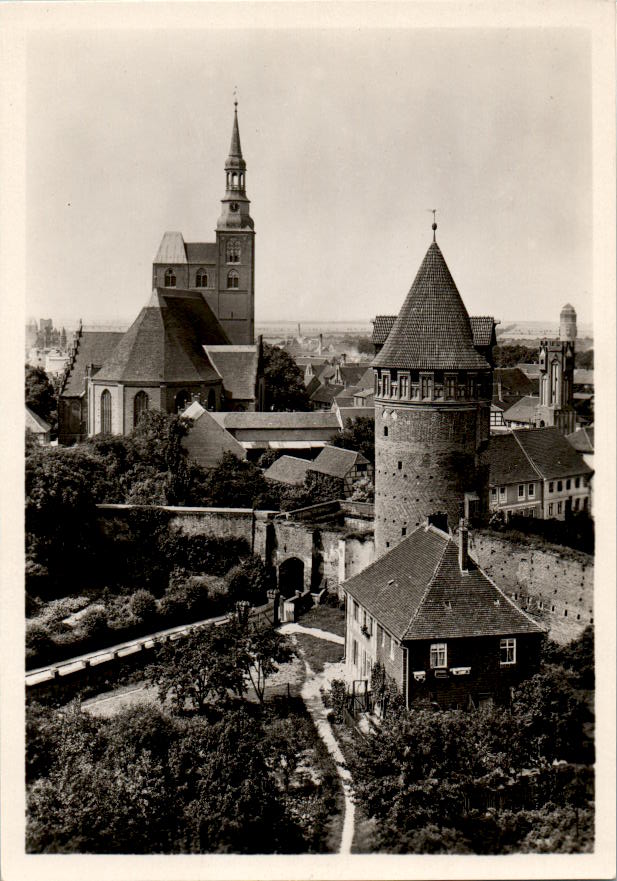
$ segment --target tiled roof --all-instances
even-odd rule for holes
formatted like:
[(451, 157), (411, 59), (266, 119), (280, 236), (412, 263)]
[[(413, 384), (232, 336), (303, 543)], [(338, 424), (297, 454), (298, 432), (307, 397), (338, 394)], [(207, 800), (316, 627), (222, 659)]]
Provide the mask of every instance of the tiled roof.
[(512, 368), (495, 368), (493, 372), (493, 399), (498, 400), (499, 390), (499, 382), (501, 385), (501, 400), (505, 400), (507, 395), (519, 397), (538, 393), (538, 381), (525, 374), (525, 372), (518, 367)]
[(305, 429), (338, 428), (338, 421), (335, 413), (331, 411), (314, 411), (304, 412), (297, 411), (293, 412), (217, 412), (212, 414), (227, 430), (260, 429), (293, 429), (300, 428)]
[(316, 471), (330, 476), (344, 478), (351, 469), (358, 464), (369, 464), (367, 459), (359, 452), (336, 447), (328, 445), (324, 447), (315, 460), (310, 465), (310, 470)]
[(202, 264), (216, 264), (217, 260), (217, 243), (186, 243), (185, 246), (187, 261), (193, 264), (197, 263)]
[(76, 340), (77, 349), (73, 360), (69, 365), (68, 370), (61, 393), (61, 397), (76, 397), (85, 393), (87, 367), (92, 364), (96, 369), (100, 368), (114, 350), (124, 335), (124, 333), (107, 331), (99, 332), (81, 331)]
[(430, 246), (394, 325), (382, 349), (373, 360), (373, 366), (416, 369), (472, 369), (489, 370), (489, 364), (474, 346), (470, 322), (467, 312), (438, 245), (434, 241)]
[[(339, 368), (340, 370), (340, 374), (346, 387), (358, 385), (367, 372), (367, 365), (360, 363), (353, 363), (349, 364), (341, 364)], [(373, 386), (372, 372), (372, 368), (368, 368), (371, 372), (371, 376), (370, 385)]]
[(165, 232), (154, 260), (155, 263), (179, 264), (185, 264), (187, 261), (186, 257), (185, 244), (181, 232)]
[(223, 380), (223, 385), (226, 397), (235, 400), (255, 400), (259, 356), (258, 345), (221, 345), (204, 347), (211, 362)]
[(319, 403), (332, 404), (335, 398), (340, 392), (344, 391), (344, 387), (341, 385), (333, 385), (322, 385), (310, 396), (310, 400), (315, 403)]
[(228, 344), (228, 338), (204, 299), (198, 292), (173, 289), (155, 288), (147, 306), (142, 309), (134, 323), (124, 335), (112, 354), (95, 377), (106, 381), (167, 382), (211, 381), (219, 378), (204, 349), (204, 345)]
[(526, 396), (521, 398), (510, 407), (504, 411), (503, 416), (504, 420), (508, 421), (525, 422), (532, 424), (535, 422), (536, 410), (539, 403), (539, 398), (534, 396)]
[(375, 419), (375, 411), (374, 406), (370, 407), (339, 407), (337, 411), (340, 427), (345, 428), (348, 420), (354, 421), (361, 417)]
[(25, 410), (26, 429), (27, 428), (37, 434), (45, 434), (51, 432), (51, 426), (37, 414), (26, 405)]
[(344, 589), (353, 597), (392, 635), (399, 640), (440, 639), (542, 632), (542, 628), (520, 609), (472, 562), (466, 575), (459, 569), (457, 545), (448, 535), (431, 526), (420, 526), (393, 549), (343, 584)]
[(573, 385), (594, 385), (594, 369), (587, 369), (575, 368), (573, 372)]
[(331, 364), (325, 363), (315, 371), (316, 377), (317, 375), (322, 383), (329, 379), (333, 377), (335, 373), (335, 367)]
[(374, 389), (366, 387), (364, 388), (358, 388), (357, 390), (353, 389), (353, 396), (365, 400), (369, 399), (374, 398)]
[[(470, 316), (470, 321), (474, 346), (479, 347), (485, 347), (490, 345), (492, 341), (495, 322), (494, 317), (480, 316)], [(381, 315), (375, 317), (373, 328), (372, 339), (373, 345), (383, 345), (392, 329), (397, 317), (396, 315)]]
[(385, 342), (396, 320), (397, 316), (395, 315), (377, 315), (373, 323), (372, 341), (374, 345), (383, 345)]
[(591, 474), (592, 470), (584, 461), (581, 454), (576, 451), (556, 427), (545, 427), (536, 429), (521, 429), (513, 432), (517, 441), (537, 469), (545, 479), (559, 478), (574, 475)]
[(590, 424), (590, 426), (582, 428), (566, 436), (566, 439), (574, 449), (582, 453), (594, 453), (594, 426)]
[(306, 475), (308, 469), (313, 463), (306, 459), (291, 456), (283, 455), (274, 462), (264, 473), (265, 478), (286, 484), (298, 486), (303, 485)]
[(541, 478), (540, 474), (517, 442), (514, 432), (491, 435), (489, 441), (488, 446), (483, 456), (483, 463), (489, 467), (489, 485), (493, 486), (536, 481)]
[(350, 389), (346, 388), (335, 396), (334, 401), (337, 406), (353, 406), (353, 393)]
[(306, 387), (306, 391), (309, 398), (319, 387), (320, 389), (321, 384), (317, 376), (313, 376), (310, 380)]
[(470, 316), (470, 321), (474, 346), (479, 347), (485, 347), (490, 346), (493, 341), (493, 337), (495, 322), (493, 316)]

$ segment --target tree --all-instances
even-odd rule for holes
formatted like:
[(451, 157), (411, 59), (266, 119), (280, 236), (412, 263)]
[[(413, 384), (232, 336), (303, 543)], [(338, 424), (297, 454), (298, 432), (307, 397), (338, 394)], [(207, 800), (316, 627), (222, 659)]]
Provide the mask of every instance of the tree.
[(25, 403), (29, 408), (53, 427), (57, 418), (57, 409), (56, 396), (53, 386), (43, 368), (29, 365), (25, 367)]
[(255, 606), (266, 601), (266, 592), (271, 585), (272, 579), (267, 567), (259, 556), (252, 554), (236, 566), (227, 574), (227, 590), (229, 599), (234, 602), (245, 601)]
[(539, 352), (537, 347), (533, 348), (518, 344), (498, 344), (493, 351), (496, 367), (514, 367), (520, 363), (538, 363), (539, 357)]
[(594, 349), (589, 349), (585, 351), (575, 351), (575, 368), (588, 369), (592, 370), (594, 366)]
[(140, 622), (150, 621), (156, 617), (157, 611), (157, 605), (155, 597), (148, 591), (143, 589), (139, 589), (131, 596), (130, 603), (130, 610), (133, 616)]
[(208, 473), (203, 485), (204, 500), (203, 504), (219, 507), (235, 507), (252, 508), (259, 502), (266, 505), (272, 496), (272, 491), (261, 470), (254, 463), (236, 458), (232, 453), (226, 452), (219, 461), (218, 465)]
[(344, 482), (342, 478), (332, 476), (309, 470), (306, 475), (304, 483), (304, 488), (310, 500), (308, 504), (315, 504), (343, 498), (344, 494)]
[(230, 641), (234, 648), (235, 661), (245, 680), (245, 685), (250, 681), (261, 705), (264, 701), (266, 684), (271, 675), (279, 669), (279, 665), (290, 661), (295, 653), (292, 645), (285, 636), (269, 628), (257, 629), (252, 623), (246, 610), (240, 610), (239, 614), (232, 616), (226, 628), (230, 636)]
[(345, 428), (332, 440), (332, 445), (359, 452), (366, 457), (368, 461), (374, 464), (375, 453), (374, 449), (375, 445), (374, 419), (367, 417), (360, 417), (354, 421), (347, 419)]
[(291, 356), (282, 349), (264, 343), (263, 350), (263, 359), (265, 383), (265, 405), (267, 410), (282, 411), (307, 411), (311, 409), (310, 401), (304, 385), (302, 372)]
[(188, 708), (202, 714), (213, 701), (226, 701), (229, 690), (241, 697), (245, 691), (245, 678), (239, 663), (236, 648), (228, 628), (209, 626), (193, 631), (187, 636), (173, 643), (166, 643), (158, 649), (156, 662), (146, 669), (146, 676), (149, 682), (158, 687), (159, 698), (163, 703), (169, 695), (174, 713), (184, 713)]

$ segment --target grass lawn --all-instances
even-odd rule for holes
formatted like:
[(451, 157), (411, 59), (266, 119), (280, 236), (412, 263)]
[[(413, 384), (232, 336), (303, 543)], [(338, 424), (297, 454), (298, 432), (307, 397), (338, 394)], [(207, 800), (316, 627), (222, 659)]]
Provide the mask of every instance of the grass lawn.
[(298, 622), (304, 626), (318, 628), (344, 637), (345, 633), (345, 615), (344, 610), (326, 605), (313, 606), (299, 617)]
[(299, 648), (316, 675), (322, 672), (326, 663), (336, 663), (340, 662), (343, 656), (343, 646), (339, 644), (330, 642), (304, 633), (295, 633), (294, 637)]

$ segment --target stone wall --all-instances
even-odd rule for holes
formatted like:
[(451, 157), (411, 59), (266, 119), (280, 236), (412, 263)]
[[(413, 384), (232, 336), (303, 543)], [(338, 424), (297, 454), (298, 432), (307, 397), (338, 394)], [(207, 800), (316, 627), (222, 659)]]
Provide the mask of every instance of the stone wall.
[(513, 541), (485, 531), (470, 531), (469, 547), (471, 555), (490, 578), (524, 610), (549, 627), (549, 636), (557, 642), (566, 643), (576, 638), (590, 624), (594, 623), (593, 611), (594, 561), (592, 556), (566, 548), (551, 545), (542, 547)]

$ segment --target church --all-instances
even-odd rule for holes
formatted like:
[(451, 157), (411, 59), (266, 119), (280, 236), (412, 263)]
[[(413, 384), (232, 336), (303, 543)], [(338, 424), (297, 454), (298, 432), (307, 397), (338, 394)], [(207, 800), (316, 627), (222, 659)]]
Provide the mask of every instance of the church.
[(236, 101), (229, 153), (224, 167), (225, 189), (214, 242), (185, 242), (181, 232), (165, 232), (152, 266), (152, 294), (126, 333), (79, 330), (75, 333), (61, 387), (59, 406), (59, 443), (72, 444), (99, 433), (129, 434), (144, 411), (153, 408), (169, 413), (180, 413), (193, 401), (212, 411), (263, 410), (265, 392), (261, 340), (254, 342), (254, 282), (255, 232), (246, 190), (246, 163), (242, 155)]

